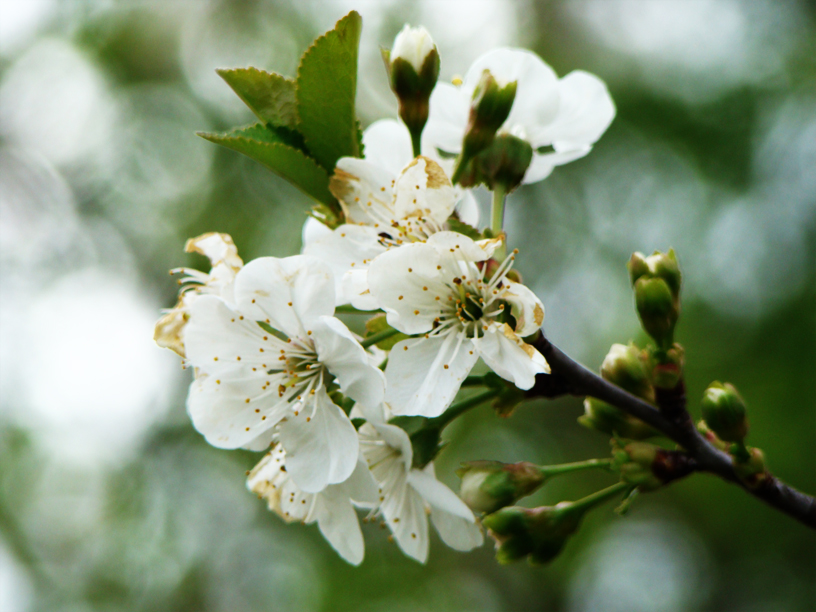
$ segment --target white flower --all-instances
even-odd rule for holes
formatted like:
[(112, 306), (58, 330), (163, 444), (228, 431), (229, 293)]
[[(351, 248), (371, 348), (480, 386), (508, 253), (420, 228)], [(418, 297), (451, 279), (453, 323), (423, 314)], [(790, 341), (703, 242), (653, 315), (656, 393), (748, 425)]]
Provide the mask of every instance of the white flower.
[(204, 294), (217, 295), (228, 301), (232, 301), (232, 284), (236, 274), (243, 264), (231, 237), (227, 234), (217, 233), (206, 233), (197, 237), (189, 239), (185, 246), (186, 253), (195, 252), (208, 257), (211, 263), (211, 270), (209, 274), (192, 269), (180, 268), (171, 271), (171, 275), (184, 274), (182, 278), (177, 281), (180, 286), (179, 298), (175, 307), (166, 311), (155, 325), (154, 340), (159, 346), (171, 349), (182, 357), (186, 357), (181, 334), (188, 317), (188, 309), (195, 299)]
[(423, 64), (428, 55), (434, 50), (435, 46), (433, 41), (427, 30), (422, 26), (413, 28), (406, 24), (396, 37), (393, 46), (390, 56), (392, 62), (397, 59), (401, 59), (409, 63), (417, 73), (421, 72)]
[(413, 454), (410, 440), (405, 432), (397, 426), (371, 422), (360, 427), (360, 445), (362, 453), (380, 489), (380, 502), (377, 512), (381, 514), (403, 552), (423, 564), (427, 560), (429, 544), (427, 515), (430, 510), (431, 520), (443, 541), (454, 549), (465, 551), (481, 545), (483, 537), (472, 512), (450, 489), (436, 479), (431, 462), (423, 470), (412, 468)]
[(430, 144), (448, 153), (460, 153), (468, 119), (472, 95), (484, 70), (488, 69), (499, 82), (517, 82), (517, 91), (510, 114), (500, 130), (526, 140), (533, 148), (534, 156), (522, 182), (532, 183), (546, 178), (555, 167), (585, 156), (608, 127), (615, 115), (615, 108), (605, 84), (598, 77), (583, 71), (574, 71), (559, 80), (553, 70), (534, 53), (520, 49), (500, 48), (483, 55), (473, 63), (459, 87), (440, 82), (434, 90), (430, 99), (430, 114), (424, 136)]
[(334, 283), (330, 270), (321, 261), (302, 255), (281, 259), (268, 257), (253, 260), (237, 274), (234, 285), (235, 307), (215, 296), (202, 296), (192, 304), (184, 336), (188, 359), (200, 372), (190, 389), (187, 406), (195, 426), (212, 445), (223, 448), (259, 447), (258, 438), (267, 445), (275, 432), (287, 452), (287, 467), (298, 486), (309, 493), (346, 480), (354, 469), (358, 451), (357, 433), (343, 410), (330, 399), (327, 386), (335, 382), (343, 393), (357, 402), (363, 411), (382, 402), (384, 383), (382, 372), (370, 364), (367, 354), (344, 324), (334, 317)]
[(304, 244), (304, 253), (323, 259), (332, 268), (337, 283), (338, 303), (350, 303), (359, 309), (372, 310), (378, 307), (368, 294), (366, 275), (368, 265), (377, 255), (402, 244), (425, 240), (434, 233), (441, 230), (455, 208), (455, 193), (449, 179), (440, 166), (430, 159), (421, 156), (411, 161), (396, 179), (387, 171), (368, 161), (354, 158), (341, 158), (330, 183), (330, 188), (343, 207), (347, 223)]
[(378, 498), (377, 486), (365, 462), (359, 458), (351, 476), (344, 482), (328, 486), (318, 493), (306, 493), (296, 485), (285, 466), (286, 452), (279, 446), (264, 456), (248, 475), (247, 486), (251, 491), (267, 501), (269, 508), (288, 522), (299, 521), (305, 524), (317, 523), (320, 531), (326, 539), (345, 560), (354, 565), (362, 563), (364, 552), (364, 542), (354, 505), (354, 501), (366, 506), (374, 504)]
[[(488, 260), (489, 254), (472, 240), (456, 232), (438, 232), (423, 243), (410, 244), (381, 254), (369, 267), (368, 280), (371, 293), (387, 314), (388, 323), (399, 331), (420, 337), (400, 341), (392, 349), (386, 370), (387, 385), (386, 400), (396, 415), (438, 416), (450, 405), (463, 381), (479, 357), (499, 375), (524, 390), (533, 387), (536, 374), (549, 372), (548, 364), (540, 353), (520, 339), (535, 332), (541, 325), (544, 315), (542, 303), (528, 288), (505, 278), (515, 256), (510, 256), (488, 279), (484, 276), (490, 266), (478, 263)], [(512, 326), (501, 320), (513, 320)]]

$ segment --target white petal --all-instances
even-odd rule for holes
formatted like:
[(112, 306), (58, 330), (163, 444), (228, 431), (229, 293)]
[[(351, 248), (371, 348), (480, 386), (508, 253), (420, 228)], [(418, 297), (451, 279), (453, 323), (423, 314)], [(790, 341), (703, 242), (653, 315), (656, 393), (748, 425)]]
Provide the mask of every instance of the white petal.
[(436, 162), (431, 159), (420, 156), (411, 162), (402, 172), (396, 181), (394, 189), (395, 195), (394, 210), (397, 219), (405, 219), (409, 217), (431, 218), (438, 225), (444, 222), (451, 214), (455, 205), (455, 191), (443, 169)]
[(482, 532), (477, 523), (443, 511), (434, 508), (431, 512), (431, 520), (444, 543), (456, 550), (467, 551), (482, 545), (484, 540)]
[(276, 432), (274, 428), (270, 428), (256, 437), (255, 439), (241, 446), (242, 449), (253, 451), (264, 451), (270, 448), (276, 438)]
[(459, 88), (447, 83), (441, 82), (435, 86), (430, 98), (430, 108), (428, 121), (423, 132), (423, 151), (426, 145), (434, 151), (438, 148), (447, 153), (460, 153), (469, 114), (470, 102), (470, 94), (462, 92)]
[(365, 433), (366, 430), (372, 429), (376, 431), (376, 436), (385, 441), (388, 446), (397, 451), (400, 457), (400, 463), (405, 471), (410, 470), (413, 458), (413, 448), (409, 437), (403, 429), (397, 426), (384, 423), (371, 422), (361, 427), (361, 433)]
[(395, 415), (415, 415), (435, 417), (443, 413), (453, 401), (463, 381), (479, 358), (470, 341), (453, 332), (441, 337), (402, 340), (393, 347), (386, 369), (386, 402), (390, 404)]
[(515, 126), (521, 126), (528, 132), (539, 126), (549, 125), (556, 116), (559, 107), (558, 80), (553, 70), (536, 54), (526, 50), (510, 48), (500, 48), (489, 52), (477, 59), (468, 71), (464, 79), (463, 89), (472, 93), (484, 70), (488, 69), (496, 79), (503, 83), (517, 82), (516, 96), (505, 126), (512, 130)]
[(553, 152), (542, 154), (534, 152), (533, 159), (524, 176), (522, 184), (531, 184), (547, 178), (552, 172), (556, 166), (565, 164), (581, 158), (588, 154), (591, 150), (592, 146), (586, 145), (579, 148), (574, 148), (562, 151), (557, 150)]
[(347, 281), (344, 276), (348, 272), (366, 268), (370, 260), (386, 250), (379, 242), (378, 230), (370, 226), (344, 224), (336, 229), (315, 239), (304, 245), (304, 253), (319, 259), (331, 268), (334, 278), (337, 304), (350, 303), (350, 299), (357, 287), (346, 287)]
[(355, 308), (359, 310), (376, 310), (380, 308), (379, 304), (374, 296), (370, 293), (370, 289), (368, 281), (368, 266), (360, 266), (352, 269), (345, 273), (341, 279), (341, 283), (343, 294), (343, 300), (348, 302)]
[(280, 440), (287, 453), (286, 467), (296, 485), (305, 492), (319, 492), (328, 485), (345, 481), (355, 469), (359, 447), (356, 430), (342, 410), (331, 401), (324, 387), (321, 386), (311, 400), (302, 405), (297, 416), (292, 416), (280, 425)]
[(392, 217), (393, 184), (394, 175), (371, 161), (356, 158), (344, 157), (337, 162), (335, 172), (330, 181), (330, 190), (339, 201), (349, 222), (356, 223), (371, 223), (371, 211), (384, 218)]
[(281, 259), (266, 257), (255, 259), (245, 266), (238, 274), (235, 281), (235, 297), (240, 310), (247, 315), (261, 321), (268, 321), (269, 325), (290, 337), (305, 337), (305, 332), (319, 316), (333, 315), (335, 304), (334, 278), (328, 266), (319, 259), (306, 255), (297, 255)]
[(473, 340), (473, 345), (477, 348), (479, 355), (496, 374), (512, 382), (520, 389), (529, 389), (535, 384), (535, 375), (541, 373), (549, 373), (550, 369), (545, 359), (536, 349), (522, 341), (507, 324), (499, 325), (494, 324), (490, 326), (483, 337)]
[(187, 402), (188, 410), (194, 426), (214, 447), (234, 449), (252, 443), (260, 435), (272, 427), (288, 414), (290, 409), (287, 397), (279, 398), (277, 386), (274, 382), (264, 390), (265, 380), (248, 372), (243, 378), (234, 372), (231, 380), (222, 380), (215, 376), (200, 375), (193, 383), (190, 388)]
[(314, 511), (320, 532), (344, 560), (355, 566), (362, 562), (364, 555), (364, 543), (357, 515), (348, 497), (334, 491), (335, 487), (329, 487), (326, 493), (319, 494)]
[(395, 478), (392, 488), (386, 491), (385, 499), (381, 504), (380, 508), (392, 533), (399, 546), (405, 554), (422, 563), (427, 560), (429, 544), (427, 519), (425, 502), (422, 498), (407, 482), (406, 476), (403, 472)]
[(362, 456), (358, 456), (357, 464), (353, 473), (346, 481), (337, 485), (333, 485), (326, 490), (337, 490), (354, 502), (363, 506), (374, 504), (378, 501), (378, 490), (377, 485), (366, 462)]
[(460, 196), (456, 205), (456, 211), (460, 220), (465, 223), (474, 227), (478, 227), (480, 216), (478, 203), (470, 190), (464, 189), (460, 191)]
[(525, 285), (504, 279), (500, 297), (511, 305), (511, 312), (516, 321), (515, 331), (518, 336), (525, 337), (537, 331), (542, 325), (544, 317), (544, 308), (537, 296)]
[(370, 365), (367, 353), (348, 329), (340, 320), (333, 317), (321, 317), (313, 326), (313, 337), (319, 361), (326, 366), (336, 378), (342, 392), (364, 406), (371, 407), (378, 406), (383, 400), (385, 382), (383, 374), (379, 369)]
[[(370, 265), (368, 273), (368, 281), (370, 292), (380, 305), (388, 314), (388, 323), (406, 334), (422, 333), (431, 330), (435, 319), (441, 315), (441, 299), (446, 299), (450, 291), (441, 282), (437, 267), (439, 259), (437, 250), (425, 243), (415, 243), (390, 250), (377, 257)], [(434, 297), (441, 297), (438, 302)]]
[(365, 159), (382, 167), (393, 177), (398, 176), (402, 170), (413, 158), (411, 139), (407, 128), (404, 124), (392, 119), (382, 119), (371, 124), (363, 133), (363, 142)]
[(436, 479), (431, 470), (424, 470), (412, 469), (408, 475), (408, 482), (423, 498), (431, 507), (451, 514), (475, 523), (475, 518), (472, 512), (468, 507), (452, 490)]
[(609, 126), (615, 115), (615, 107), (604, 82), (594, 75), (581, 71), (573, 71), (560, 80), (558, 86), (560, 97), (559, 110), (551, 125), (545, 130), (535, 135), (530, 135), (533, 148), (555, 143), (561, 145), (555, 150), (576, 150), (595, 143)]
[(185, 246), (185, 251), (189, 253), (194, 252), (204, 255), (210, 260), (212, 268), (219, 264), (225, 264), (236, 271), (242, 267), (243, 263), (237, 253), (237, 249), (230, 235), (223, 233), (210, 232), (188, 240)]
[[(183, 330), (183, 337), (187, 358), (193, 366), (207, 373), (222, 374), (249, 366), (262, 366), (271, 355), (260, 350), (275, 343), (276, 339), (269, 340), (268, 336), (253, 319), (244, 316), (231, 308), (221, 299), (214, 296), (204, 295), (193, 301), (189, 309), (189, 320)], [(267, 340), (263, 339), (266, 334)]]
[(330, 228), (313, 217), (309, 216), (303, 226), (302, 231), (302, 243), (304, 250), (307, 245), (319, 239), (332, 233), (332, 229)]
[(470, 238), (456, 232), (448, 231), (442, 231), (436, 233), (429, 237), (427, 244), (435, 248), (442, 258), (456, 259), (461, 261), (480, 262), (489, 258), (489, 253), (482, 247)]

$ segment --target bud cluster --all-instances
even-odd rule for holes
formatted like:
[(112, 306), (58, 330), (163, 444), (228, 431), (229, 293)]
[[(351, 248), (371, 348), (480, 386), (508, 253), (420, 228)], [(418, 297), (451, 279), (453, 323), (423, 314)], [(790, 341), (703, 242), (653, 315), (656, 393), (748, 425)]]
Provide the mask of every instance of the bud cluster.
[(666, 254), (656, 252), (647, 258), (642, 253), (634, 253), (630, 259), (628, 266), (630, 277), (634, 290), (637, 309), (643, 328), (655, 341), (659, 348), (666, 350), (672, 347), (675, 327), (680, 313), (680, 300), (681, 275), (674, 249), (670, 249)]

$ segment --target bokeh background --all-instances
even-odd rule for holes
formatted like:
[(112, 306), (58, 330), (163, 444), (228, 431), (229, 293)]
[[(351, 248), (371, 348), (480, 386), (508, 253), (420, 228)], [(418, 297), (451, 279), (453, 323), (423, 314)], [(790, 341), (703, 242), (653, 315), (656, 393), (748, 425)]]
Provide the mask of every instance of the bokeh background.
[[(405, 22), (427, 25), (441, 50), (443, 79), (464, 72), (475, 57), (499, 44), (533, 48), (562, 75), (580, 67), (606, 80), (618, 107), (618, 117), (591, 154), (512, 196), (508, 214), (511, 243), (523, 250), (518, 267), (546, 306), (545, 330), (557, 345), (596, 368), (612, 342), (641, 341), (624, 265), (631, 251), (676, 248), (686, 277), (679, 340), (686, 346), (690, 408), (696, 415), (702, 390), (714, 378), (734, 382), (750, 404), (751, 443), (764, 449), (774, 472), (795, 486), (816, 493), (816, 9), (812, 2), (765, 0), (605, 0), (562, 2), (447, 0), (360, 2), (0, 0), (0, 611), (491, 611), (540, 610), (656, 612), (707, 610), (800, 611), (816, 607), (816, 539), (812, 532), (713, 477), (697, 476), (639, 499), (626, 519), (606, 508), (594, 513), (558, 560), (545, 567), (495, 565), (490, 544), (468, 554), (453, 552), (435, 538), (425, 567), (405, 558), (376, 526), (365, 526), (366, 559), (358, 570), (340, 560), (313, 527), (287, 526), (244, 489), (244, 472), (257, 457), (209, 448), (191, 426), (183, 408), (189, 378), (176, 357), (152, 344), (152, 328), (161, 308), (173, 305), (176, 287), (166, 270), (181, 265), (205, 267), (204, 259), (182, 254), (185, 238), (210, 230), (231, 233), (245, 261), (262, 255), (285, 256), (298, 252), (308, 198), (252, 161), (197, 138), (193, 131), (224, 129), (253, 119), (213, 69), (253, 65), (292, 76), (308, 43), (353, 7), (364, 16), (357, 106), (363, 123), (397, 115), (378, 54)], [(487, 459), (553, 463), (607, 455), (609, 440), (576, 424), (578, 399), (526, 404), (502, 422), (484, 407), (450, 428), (451, 443), (436, 465), (442, 479), (456, 487), (453, 471), (462, 459)], [(596, 474), (557, 478), (529, 502), (537, 504), (577, 498), (611, 482), (610, 475)]]

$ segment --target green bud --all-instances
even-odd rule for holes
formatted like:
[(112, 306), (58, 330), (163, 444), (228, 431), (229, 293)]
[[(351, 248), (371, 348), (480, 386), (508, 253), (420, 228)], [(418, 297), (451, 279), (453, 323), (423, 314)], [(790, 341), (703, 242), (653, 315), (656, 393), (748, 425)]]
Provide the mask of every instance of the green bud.
[(684, 368), (684, 359), (685, 355), (683, 347), (675, 342), (669, 350), (658, 349), (650, 351), (649, 357), (651, 368), (651, 379), (655, 388), (660, 389), (674, 389), (678, 384), (683, 376)]
[(616, 344), (612, 345), (601, 366), (601, 374), (604, 379), (649, 402), (654, 402), (655, 395), (645, 365), (646, 355), (632, 343), (628, 345)]
[(634, 289), (638, 313), (644, 328), (654, 339), (661, 349), (667, 350), (672, 346), (674, 330), (680, 311), (680, 299), (681, 275), (675, 252), (671, 248), (667, 254), (656, 252), (647, 258), (640, 253), (634, 253), (627, 264)]
[(728, 383), (713, 382), (705, 391), (702, 402), (702, 410), (703, 418), (711, 430), (723, 441), (741, 443), (748, 433), (748, 426), (745, 403), (740, 396), (734, 386)]
[(586, 398), (584, 402), (585, 414), (578, 418), (578, 422), (583, 426), (611, 435), (618, 435), (631, 439), (641, 440), (661, 435), (658, 431), (645, 423), (609, 404), (595, 398)]
[(727, 452), (730, 447), (730, 445), (718, 438), (716, 434), (709, 427), (704, 420), (699, 420), (696, 427), (698, 431), (710, 444), (719, 450)]
[[(487, 68), (482, 74), (481, 78), (474, 91), (470, 111), (469, 118), (464, 137), (462, 151), (457, 160), (452, 179), (453, 184), (460, 182), (462, 175), (467, 171), (472, 159), (492, 144), (497, 132), (509, 115), (516, 94), (517, 82), (512, 82), (505, 85), (500, 85)], [(477, 180), (471, 176), (470, 180)]]
[(552, 507), (543, 507), (532, 509), (517, 507), (508, 507), (485, 517), (482, 522), (496, 543), (498, 561), (504, 564), (527, 557), (531, 563), (542, 564), (553, 560), (561, 551), (570, 537), (579, 527), (583, 512), (569, 512), (569, 501)]
[(406, 25), (396, 38), (391, 51), (383, 50), (383, 57), (389, 77), (390, 84), (399, 101), (399, 115), (411, 133), (415, 154), (419, 153), (419, 144), (422, 131), (427, 121), (429, 112), (429, 99), (438, 79), (440, 64), (439, 54), (428, 32), (423, 27), (413, 28)]
[(613, 461), (612, 469), (620, 474), (622, 481), (637, 487), (644, 491), (651, 491), (663, 486), (664, 482), (654, 474), (653, 468), (657, 456), (665, 450), (656, 445), (638, 441), (629, 441), (618, 439), (611, 440)]
[(766, 465), (763, 451), (757, 448), (750, 447), (742, 450), (747, 450), (748, 458), (743, 461), (734, 460), (734, 468), (738, 477), (750, 487), (757, 487), (761, 485), (767, 477)]
[(638, 313), (644, 329), (661, 347), (670, 346), (673, 342), (674, 329), (679, 315), (679, 306), (674, 298), (668, 285), (663, 279), (644, 276), (635, 281), (635, 296)]
[(456, 472), (461, 479), (460, 497), (474, 511), (488, 514), (510, 505), (538, 489), (545, 481), (545, 476), (537, 466), (528, 462), (509, 464), (493, 461), (475, 461), (464, 463)]
[(495, 137), (492, 143), (473, 158), (462, 174), (458, 184), (467, 187), (473, 187), (479, 184), (485, 184), (491, 191), (500, 188), (506, 193), (510, 193), (520, 185), (532, 160), (533, 154), (532, 146), (524, 140), (509, 134), (500, 134)]

